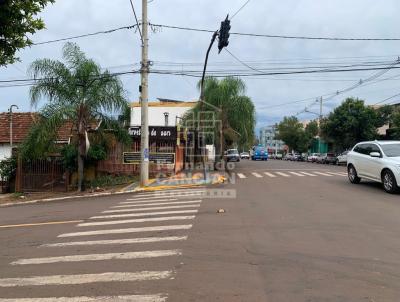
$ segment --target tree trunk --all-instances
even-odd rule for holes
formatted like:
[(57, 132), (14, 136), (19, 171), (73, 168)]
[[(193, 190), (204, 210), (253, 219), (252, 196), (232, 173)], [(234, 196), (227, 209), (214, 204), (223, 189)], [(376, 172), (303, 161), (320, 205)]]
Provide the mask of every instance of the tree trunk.
[[(82, 155), (81, 154), (80, 150), (79, 149), (78, 155), (78, 192), (82, 192), (83, 190), (82, 183), (83, 185), (84, 169), (84, 160)], [(81, 149), (80, 147), (78, 148)]]

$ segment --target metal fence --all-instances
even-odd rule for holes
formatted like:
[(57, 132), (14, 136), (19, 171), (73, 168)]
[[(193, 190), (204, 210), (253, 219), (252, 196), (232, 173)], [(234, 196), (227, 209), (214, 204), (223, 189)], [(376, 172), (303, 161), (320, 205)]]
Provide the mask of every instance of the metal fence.
[(48, 191), (53, 192), (63, 192), (68, 190), (68, 182), (69, 178), (65, 168), (61, 157), (50, 157), (46, 159), (31, 160), (27, 161), (19, 160), (17, 168), (16, 191), (21, 192), (44, 192)]

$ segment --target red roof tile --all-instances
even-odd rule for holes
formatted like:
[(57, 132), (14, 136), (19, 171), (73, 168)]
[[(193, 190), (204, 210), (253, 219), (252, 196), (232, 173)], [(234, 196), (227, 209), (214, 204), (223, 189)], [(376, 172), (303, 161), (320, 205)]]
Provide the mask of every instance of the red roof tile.
[[(29, 132), (32, 125), (36, 122), (39, 117), (38, 113), (27, 112), (21, 113), (13, 112), (12, 116), (13, 120), (13, 143), (21, 143), (25, 139)], [(7, 113), (0, 113), (0, 143), (10, 143), (10, 115), (7, 111)], [(68, 140), (71, 133), (72, 123), (68, 122), (58, 130), (58, 140)]]

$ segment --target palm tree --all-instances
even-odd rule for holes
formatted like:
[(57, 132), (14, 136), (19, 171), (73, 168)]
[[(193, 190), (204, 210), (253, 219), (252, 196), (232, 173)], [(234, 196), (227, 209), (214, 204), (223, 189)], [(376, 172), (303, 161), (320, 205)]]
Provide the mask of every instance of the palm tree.
[[(230, 146), (234, 143), (243, 148), (249, 148), (253, 143), (254, 139), (255, 117), (255, 110), (254, 105), (250, 98), (245, 95), (246, 87), (243, 81), (239, 78), (229, 77), (219, 80), (213, 77), (209, 77), (205, 79), (204, 90), (204, 94), (205, 104), (198, 104), (194, 110), (195, 116), (198, 116), (198, 111), (215, 111), (215, 115), (221, 122), (222, 140), (219, 132), (216, 128), (215, 137), (219, 138), (220, 154), (222, 154), (226, 145)], [(198, 86), (200, 89), (200, 82)]]
[(77, 135), (78, 161), (78, 191), (82, 190), (84, 159), (89, 147), (88, 140), (88, 130), (90, 125), (94, 123), (101, 124), (103, 129), (108, 128), (120, 130), (118, 121), (112, 115), (127, 111), (128, 104), (121, 81), (108, 71), (101, 68), (94, 60), (87, 58), (77, 45), (73, 43), (66, 43), (63, 48), (63, 58), (65, 63), (56, 60), (46, 59), (40, 59), (33, 62), (27, 72), (36, 80), (35, 85), (30, 89), (31, 105), (36, 107), (42, 99), (47, 99), (47, 103), (41, 108), (39, 122), (31, 132), (30, 136), (39, 151), (48, 148), (48, 144), (54, 142), (59, 128), (71, 122)]

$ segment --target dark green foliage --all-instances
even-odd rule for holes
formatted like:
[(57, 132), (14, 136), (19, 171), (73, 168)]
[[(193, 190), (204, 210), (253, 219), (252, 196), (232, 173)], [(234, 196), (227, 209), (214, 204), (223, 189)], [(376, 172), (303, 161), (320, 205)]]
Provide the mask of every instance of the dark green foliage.
[(33, 43), (28, 36), (28, 34), (33, 34), (37, 31), (45, 28), (45, 24), (40, 18), (36, 18), (36, 15), (41, 12), (48, 3), (54, 3), (54, 0), (0, 0), (0, 66), (11, 64), (18, 60), (18, 59), (15, 55), (18, 50), (29, 46)]
[(290, 117), (284, 117), (283, 121), (278, 124), (278, 130), (279, 134), (277, 138), (283, 140), (290, 150), (293, 150), (301, 152), (306, 152), (308, 149), (312, 139), (307, 136), (311, 134), (312, 127), (306, 133), (303, 126), (295, 116)]
[(321, 125), (321, 130), (323, 138), (328, 142), (332, 143), (335, 149), (340, 150), (345, 150), (353, 146), (360, 141), (372, 140), (378, 138), (377, 128), (383, 125), (388, 118), (387, 113), (388, 108), (384, 107), (380, 110), (375, 110), (374, 108), (365, 105), (363, 100), (351, 98), (347, 98), (344, 102), (333, 111), (328, 117), (323, 119)]
[(136, 178), (130, 176), (120, 175), (122, 176), (108, 175), (104, 175), (106, 176), (101, 176), (96, 178), (88, 183), (89, 187), (95, 188), (98, 187), (111, 187), (117, 185), (127, 184), (137, 180)]
[(17, 166), (17, 162), (16, 157), (13, 156), (13, 157), (0, 161), (0, 179), (8, 180), (15, 176)]

